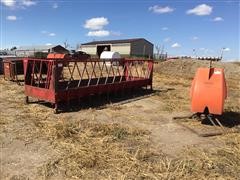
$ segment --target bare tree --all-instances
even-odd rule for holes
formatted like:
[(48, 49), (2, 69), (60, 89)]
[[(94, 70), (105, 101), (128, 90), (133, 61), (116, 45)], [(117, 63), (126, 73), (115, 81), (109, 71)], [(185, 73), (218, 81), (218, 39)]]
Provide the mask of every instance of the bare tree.
[(81, 44), (79, 43), (77, 43), (76, 48), (76, 50), (79, 50), (81, 46)]
[(166, 60), (167, 56), (167, 52), (165, 52), (164, 47), (164, 45), (155, 45), (156, 54), (156, 58), (160, 60)]
[(160, 45), (155, 45), (156, 53), (156, 57), (159, 58), (160, 57), (161, 47)]
[(197, 54), (196, 49), (193, 49), (193, 53), (196, 59), (197, 59)]
[(66, 49), (70, 46), (68, 42), (68, 40), (66, 40), (62, 43), (64, 44), (64, 48), (66, 48)]
[(15, 46), (11, 48), (10, 51), (13, 51), (17, 49), (17, 47)]

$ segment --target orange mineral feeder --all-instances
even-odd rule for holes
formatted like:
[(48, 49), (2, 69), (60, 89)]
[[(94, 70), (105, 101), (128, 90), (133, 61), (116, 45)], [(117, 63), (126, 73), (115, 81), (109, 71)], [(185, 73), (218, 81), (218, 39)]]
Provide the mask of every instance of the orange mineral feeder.
[(206, 109), (209, 114), (217, 115), (221, 115), (223, 112), (224, 106), (224, 102), (227, 96), (227, 90), (224, 72), (224, 69), (220, 68), (213, 68), (209, 67), (211, 68), (198, 68), (195, 76), (192, 82), (191, 91), (190, 90), (191, 104), (191, 111), (195, 113), (206, 113)]
[(49, 53), (47, 57), (47, 59), (64, 59), (68, 57), (68, 55), (67, 54), (53, 53)]

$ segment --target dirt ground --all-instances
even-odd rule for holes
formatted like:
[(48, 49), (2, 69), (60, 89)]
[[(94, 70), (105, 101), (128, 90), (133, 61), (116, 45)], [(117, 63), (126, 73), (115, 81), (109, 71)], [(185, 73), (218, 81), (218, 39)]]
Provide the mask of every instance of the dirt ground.
[[(73, 105), (70, 111), (57, 114), (53, 114), (53, 110), (48, 104), (38, 103), (24, 104), (24, 87), (12, 82), (6, 81), (0, 75), (0, 140), (1, 144), (0, 155), (0, 179), (207, 179), (236, 179), (240, 177), (240, 137), (239, 133), (240, 115), (240, 63), (213, 63), (214, 66), (225, 68), (228, 87), (228, 97), (226, 101), (224, 113), (221, 120), (230, 133), (218, 136), (205, 137), (201, 136), (207, 133), (220, 132), (220, 127), (216, 128), (208, 124), (203, 124), (199, 121), (187, 119), (173, 120), (173, 116), (183, 116), (191, 114), (190, 110), (189, 88), (197, 67), (208, 66), (206, 61), (175, 60), (156, 64), (154, 72), (154, 93), (140, 96), (144, 92), (134, 92), (138, 97), (129, 102), (121, 101), (114, 103), (108, 103), (101, 107), (95, 106), (91, 108), (91, 102), (95, 103), (100, 100), (95, 98), (84, 102), (86, 106)], [(132, 93), (125, 96), (133, 97)], [(102, 101), (106, 98), (101, 96)]]

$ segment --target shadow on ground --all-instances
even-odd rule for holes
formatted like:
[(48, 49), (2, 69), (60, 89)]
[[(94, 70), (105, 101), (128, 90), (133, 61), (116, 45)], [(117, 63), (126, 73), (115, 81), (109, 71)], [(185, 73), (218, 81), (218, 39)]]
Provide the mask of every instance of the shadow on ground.
[[(78, 112), (79, 111), (85, 109), (93, 108), (94, 109), (103, 109), (108, 107), (108, 105), (112, 104), (116, 105), (120, 105), (146, 98), (150, 96), (164, 92), (170, 91), (175, 89), (149, 90), (151, 89), (137, 89), (133, 90), (106, 94), (97, 95), (93, 95), (76, 100), (72, 100), (68, 103), (64, 102), (60, 102), (59, 104), (59, 108), (58, 113)], [(53, 105), (50, 103), (43, 101), (39, 100), (37, 101), (32, 101), (28, 103), (32, 104), (36, 104), (36, 103), (44, 106), (53, 109)]]
[(223, 113), (223, 115), (218, 117), (220, 122), (224, 125), (223, 126), (231, 128), (232, 127), (240, 125), (240, 112), (227, 111)]
[[(227, 111), (225, 112), (221, 115), (213, 116), (218, 119), (221, 124), (225, 127), (232, 128), (236, 126), (239, 126), (240, 124), (240, 114), (239, 112)], [(213, 126), (213, 125), (207, 118), (203, 120), (202, 119), (202, 123), (206, 125), (210, 125)], [(217, 122), (215, 121), (217, 120), (213, 120), (217, 126), (219, 126)]]

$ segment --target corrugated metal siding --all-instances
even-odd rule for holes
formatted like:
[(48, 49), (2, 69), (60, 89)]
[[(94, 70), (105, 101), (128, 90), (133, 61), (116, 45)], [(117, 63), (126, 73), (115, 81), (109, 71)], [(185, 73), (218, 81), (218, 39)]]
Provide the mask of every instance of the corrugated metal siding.
[(125, 43), (127, 44), (118, 44), (120, 45), (116, 44), (111, 46), (111, 51), (117, 52), (121, 55), (130, 55), (130, 49), (131, 51), (130, 43)]
[(90, 45), (92, 46), (86, 45), (88, 46), (83, 45), (80, 47), (80, 51), (86, 52), (88, 54), (92, 55), (96, 55), (97, 50), (95, 45)]
[(153, 44), (149, 43), (148, 41), (142, 40), (137, 40), (139, 41), (132, 42), (131, 45), (131, 56), (138, 56), (153, 57)]
[[(153, 57), (153, 44), (152, 44), (147, 41), (143, 40), (140, 40), (130, 43), (110, 44), (111, 48), (111, 51), (114, 51), (120, 53), (121, 56), (138, 56)], [(82, 45), (80, 49), (80, 50), (85, 52), (91, 55), (96, 55), (97, 53), (97, 46), (100, 45), (104, 45), (102, 44), (99, 44), (95, 45)]]
[[(130, 55), (130, 43), (126, 43), (122, 44), (118, 44), (110, 45), (111, 47), (111, 51), (114, 51), (120, 53), (120, 55)], [(91, 55), (96, 55), (97, 53), (96, 54), (97, 50), (97, 46), (99, 45), (103, 45), (102, 44), (98, 44), (96, 45), (83, 45), (80, 47), (80, 51), (86, 52), (87, 53)]]

